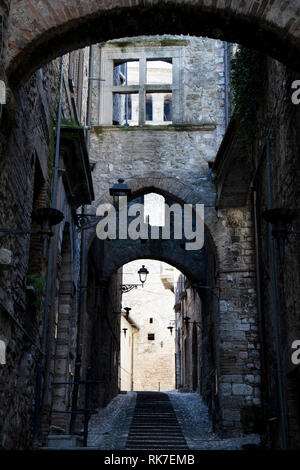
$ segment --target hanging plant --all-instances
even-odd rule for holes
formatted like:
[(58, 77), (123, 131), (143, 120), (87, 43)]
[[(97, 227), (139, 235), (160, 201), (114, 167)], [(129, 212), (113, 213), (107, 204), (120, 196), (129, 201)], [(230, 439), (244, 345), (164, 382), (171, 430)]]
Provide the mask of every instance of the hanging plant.
[(34, 275), (28, 275), (27, 278), (27, 287), (32, 287), (34, 291), (33, 299), (31, 303), (39, 312), (41, 310), (43, 298), (45, 291), (45, 282), (43, 278), (42, 277), (38, 277)]
[(243, 46), (239, 46), (236, 53), (232, 59), (231, 66), (231, 81), (233, 97), (233, 103), (234, 109), (233, 114), (237, 123), (240, 143), (246, 145), (250, 144), (254, 139), (257, 127), (257, 111), (264, 95), (264, 85), (266, 77), (266, 56), (260, 52), (250, 49)]

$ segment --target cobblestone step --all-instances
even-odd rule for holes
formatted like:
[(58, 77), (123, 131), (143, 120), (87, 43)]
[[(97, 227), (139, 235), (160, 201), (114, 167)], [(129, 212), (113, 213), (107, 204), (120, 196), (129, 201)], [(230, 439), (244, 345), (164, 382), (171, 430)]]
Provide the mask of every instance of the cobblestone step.
[(158, 444), (160, 445), (142, 444), (137, 444), (135, 445), (126, 445), (126, 450), (187, 450), (188, 448), (186, 444), (181, 445), (179, 444), (172, 444), (168, 445), (164, 444), (165, 445)]
[(177, 449), (184, 450), (189, 448), (183, 435), (171, 402), (168, 395), (158, 392), (138, 392), (135, 409), (126, 444), (126, 449), (146, 450), (169, 449)]

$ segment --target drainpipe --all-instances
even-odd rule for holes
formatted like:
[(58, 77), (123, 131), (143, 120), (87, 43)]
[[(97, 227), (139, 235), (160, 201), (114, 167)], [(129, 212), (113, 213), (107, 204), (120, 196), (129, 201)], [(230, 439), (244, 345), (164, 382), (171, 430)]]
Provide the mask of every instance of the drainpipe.
[[(87, 249), (87, 241), (86, 230), (84, 226), (81, 232), (80, 266), (80, 281), (79, 304), (79, 319), (78, 323), (77, 344), (77, 360), (79, 361), (82, 353), (81, 342), (81, 326), (85, 308), (86, 292), (85, 285), (86, 279)], [(90, 62), (89, 73), (88, 98), (87, 107), (87, 124), (86, 145), (89, 153), (90, 141), (90, 131), (92, 112), (92, 95), (93, 87), (94, 67), (94, 63), (95, 47), (93, 44), (90, 48), (89, 64)], [(81, 211), (81, 215), (84, 216), (86, 207), (82, 205)]]
[[(50, 302), (52, 282), (53, 264), (53, 256), (55, 240), (53, 236), (50, 241), (48, 260), (47, 279), (46, 295), (45, 302), (44, 319), (42, 345), (42, 359), (37, 365), (36, 397), (35, 398), (34, 423), (33, 444), (33, 448), (37, 450), (38, 446), (40, 423), (41, 400), (42, 384), (42, 376), (46, 361), (47, 341)], [(64, 64), (64, 58), (62, 55), (61, 60), (59, 99), (56, 133), (56, 143), (55, 158), (54, 171), (52, 183), (52, 198), (51, 207), (56, 209), (57, 203), (58, 169), (59, 170), (60, 139), (61, 131), (62, 103), (63, 82)]]
[[(78, 361), (81, 356), (82, 352), (80, 344), (81, 344), (81, 325), (85, 309), (86, 297), (86, 288), (85, 284), (86, 280), (87, 249), (87, 241), (86, 230), (83, 226), (83, 230), (81, 232), (81, 241), (80, 264), (80, 281), (79, 304), (79, 321), (77, 349), (77, 355)], [(86, 144), (89, 153), (90, 141), (90, 131), (92, 112), (92, 94), (93, 88), (94, 66), (95, 47), (93, 44), (90, 48), (90, 55), (89, 60), (90, 64), (89, 71), (89, 86), (88, 91), (87, 114), (87, 127)], [(82, 205), (81, 214), (84, 217), (86, 207)]]
[(87, 113), (87, 131), (86, 142), (87, 148), (89, 151), (90, 141), (90, 132), (92, 113), (92, 98), (93, 88), (94, 68), (95, 46), (96, 45), (92, 45), (90, 48), (90, 52), (89, 63), (90, 61), (89, 74), (88, 94)]
[(224, 43), (224, 87), (225, 101), (224, 105), (225, 114), (224, 118), (225, 124), (225, 131), (229, 123), (231, 116), (231, 110), (232, 106), (231, 99), (231, 79), (230, 75), (231, 69), (231, 51), (232, 47), (231, 43), (225, 42)]
[[(269, 234), (270, 254), (271, 270), (271, 279), (274, 320), (275, 342), (277, 369), (277, 374), (278, 388), (280, 411), (282, 434), (282, 441), (283, 449), (287, 450), (287, 429), (286, 416), (283, 392), (282, 366), (281, 362), (280, 345), (279, 308), (277, 297), (278, 288), (276, 276), (275, 253), (274, 239), (273, 239), (271, 223), (268, 228)], [(272, 198), (273, 200), (271, 181), (271, 171), (270, 148), (270, 138), (266, 137), (267, 177), (268, 201), (268, 210), (272, 209)]]
[(224, 105), (225, 115), (224, 117), (225, 121), (225, 129), (227, 128), (229, 121), (229, 113), (228, 92), (229, 90), (228, 77), (229, 70), (228, 65), (228, 44), (225, 40), (224, 45), (224, 80), (225, 88), (224, 92), (225, 96), (225, 107)]
[[(82, 322), (85, 310), (86, 300), (86, 276), (87, 254), (87, 239), (86, 230), (84, 227), (81, 231), (80, 258), (79, 305), (77, 328), (76, 366), (75, 367), (77, 378), (80, 378), (80, 370), (82, 351)], [(89, 152), (90, 145), (90, 132), (92, 112), (92, 95), (93, 89), (94, 65), (95, 45), (90, 46), (89, 65), (88, 99), (87, 104), (87, 122), (86, 145)], [(77, 406), (78, 394), (78, 387), (76, 387), (73, 392), (72, 403), (72, 410)], [(70, 434), (73, 434), (75, 430), (76, 420), (76, 414), (72, 414), (70, 422)], [(81, 209), (81, 216), (84, 218), (86, 207), (83, 205)]]
[(265, 353), (264, 355), (263, 329), (261, 301), (261, 286), (260, 265), (260, 261), (259, 242), (260, 236), (258, 223), (257, 204), (257, 192), (255, 188), (252, 188), (252, 199), (253, 207), (254, 225), (255, 247), (256, 271), (256, 292), (258, 319), (258, 325), (259, 337), (261, 348), (260, 347), (261, 373), (261, 387), (263, 402), (263, 407), (264, 421), (266, 424), (267, 442), (270, 442), (270, 435), (269, 426), (266, 409), (267, 400), (266, 397), (266, 390), (265, 367)]

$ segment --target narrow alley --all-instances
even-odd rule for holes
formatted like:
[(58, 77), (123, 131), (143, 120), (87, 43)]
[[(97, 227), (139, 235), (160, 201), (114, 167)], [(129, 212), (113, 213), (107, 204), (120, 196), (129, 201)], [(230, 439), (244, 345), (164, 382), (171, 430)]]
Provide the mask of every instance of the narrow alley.
[(80, 449), (133, 451), (186, 450), (300, 450), (300, 0), (59, 0), (0, 0), (0, 451), (30, 451), (47, 455), (47, 450)]

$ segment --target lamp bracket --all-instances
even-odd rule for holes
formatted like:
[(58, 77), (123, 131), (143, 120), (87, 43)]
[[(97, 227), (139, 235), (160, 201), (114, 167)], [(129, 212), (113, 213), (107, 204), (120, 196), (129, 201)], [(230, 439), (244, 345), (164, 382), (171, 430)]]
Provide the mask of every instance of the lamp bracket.
[(136, 289), (140, 286), (144, 287), (143, 286), (143, 284), (123, 284), (122, 283), (121, 288), (122, 293), (126, 293), (132, 291), (130, 290)]

